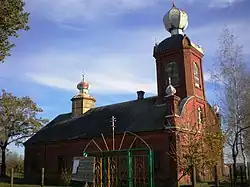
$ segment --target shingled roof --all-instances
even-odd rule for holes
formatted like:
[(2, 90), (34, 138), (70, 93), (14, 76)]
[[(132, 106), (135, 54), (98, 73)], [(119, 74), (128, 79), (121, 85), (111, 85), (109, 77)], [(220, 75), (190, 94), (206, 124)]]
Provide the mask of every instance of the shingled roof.
[(62, 114), (58, 116), (36, 134), (28, 140), (25, 144), (32, 144), (66, 140), (82, 138), (90, 138), (98, 136), (102, 133), (105, 135), (111, 134), (111, 117), (115, 115), (116, 121), (116, 133), (122, 133), (126, 131), (137, 132), (143, 132), (148, 131), (159, 130), (164, 129), (164, 117), (167, 109), (164, 104), (160, 106), (156, 104), (157, 97), (151, 97), (140, 100), (137, 100), (104, 106), (91, 109), (87, 112), (81, 116), (77, 118), (71, 118), (71, 113)]

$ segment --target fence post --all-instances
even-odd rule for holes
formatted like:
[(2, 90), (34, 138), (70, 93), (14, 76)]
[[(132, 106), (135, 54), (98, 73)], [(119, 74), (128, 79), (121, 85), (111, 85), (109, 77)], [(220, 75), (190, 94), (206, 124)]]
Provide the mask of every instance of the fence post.
[(14, 179), (14, 168), (11, 168), (11, 181), (10, 186), (13, 187)]
[(41, 173), (41, 187), (44, 187), (44, 168), (42, 168)]
[(128, 167), (127, 165), (128, 169), (128, 177), (129, 181), (128, 182), (129, 184), (128, 185), (129, 187), (133, 187), (133, 168), (132, 161), (133, 163), (132, 159), (133, 160), (132, 156), (132, 152), (130, 151), (128, 151)]
[(215, 165), (214, 168), (214, 174), (215, 178), (214, 176), (215, 184), (216, 185), (214, 186), (219, 187), (219, 181), (218, 176), (217, 165)]
[(153, 152), (150, 148), (149, 153), (149, 185), (150, 187), (154, 187), (154, 183), (153, 172)]

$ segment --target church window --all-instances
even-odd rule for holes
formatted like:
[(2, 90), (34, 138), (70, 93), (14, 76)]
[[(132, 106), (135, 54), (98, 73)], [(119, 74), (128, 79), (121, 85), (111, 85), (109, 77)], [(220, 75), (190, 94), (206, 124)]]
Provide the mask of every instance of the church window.
[(196, 87), (200, 87), (200, 73), (199, 68), (197, 64), (198, 63), (194, 63), (194, 82)]
[(174, 86), (178, 86), (179, 84), (179, 71), (178, 64), (175, 62), (171, 62), (167, 64), (165, 68), (166, 78), (166, 85), (168, 85), (169, 80), (169, 76), (171, 79), (171, 84)]
[(199, 105), (198, 110), (198, 124), (202, 124), (203, 122), (203, 112), (201, 107)]

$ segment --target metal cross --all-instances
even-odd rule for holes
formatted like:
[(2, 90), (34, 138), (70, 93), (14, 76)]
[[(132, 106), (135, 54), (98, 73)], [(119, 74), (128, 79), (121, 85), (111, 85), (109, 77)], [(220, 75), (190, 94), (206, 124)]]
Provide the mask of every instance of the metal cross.
[(115, 125), (116, 119), (113, 115), (111, 119), (112, 126), (111, 124), (112, 129), (112, 133), (113, 145), (113, 150), (115, 150), (115, 136), (114, 138), (115, 134)]
[(171, 85), (171, 77), (167, 78), (169, 79), (168, 82), (169, 80), (169, 85)]
[(173, 7), (177, 7), (175, 5), (175, 0), (172, 1)]

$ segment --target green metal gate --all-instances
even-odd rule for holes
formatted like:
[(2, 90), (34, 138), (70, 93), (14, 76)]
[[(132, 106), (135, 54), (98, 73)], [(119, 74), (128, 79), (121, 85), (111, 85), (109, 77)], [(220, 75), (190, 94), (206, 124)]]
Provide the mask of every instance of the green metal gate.
[[(154, 187), (153, 172), (154, 161), (153, 156), (153, 152), (146, 142), (138, 136), (130, 132), (124, 133), (123, 141), (126, 134), (131, 134), (135, 136), (133, 143), (127, 149), (109, 150), (102, 150), (94, 140), (90, 141), (98, 147), (98, 151), (86, 151), (89, 144), (85, 147), (83, 155), (88, 156), (95, 157), (94, 171), (94, 175), (93, 186), (98, 187)], [(132, 148), (134, 143), (137, 138), (147, 145), (143, 148)], [(102, 141), (105, 141), (105, 145), (108, 145), (104, 137)], [(122, 141), (120, 145), (120, 149), (122, 147), (121, 144), (124, 142)]]

